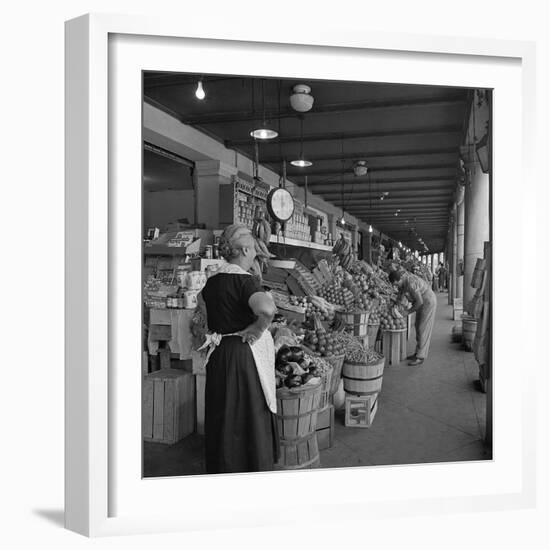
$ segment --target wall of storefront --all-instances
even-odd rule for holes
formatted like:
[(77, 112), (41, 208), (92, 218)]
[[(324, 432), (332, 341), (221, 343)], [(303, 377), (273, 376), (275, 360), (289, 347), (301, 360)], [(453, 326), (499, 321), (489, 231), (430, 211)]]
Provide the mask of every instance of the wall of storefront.
[(144, 228), (157, 227), (162, 230), (169, 223), (182, 218), (187, 218), (190, 223), (194, 223), (194, 190), (167, 190), (156, 192), (144, 192), (143, 201)]
[[(192, 127), (184, 124), (175, 118), (152, 105), (144, 103), (144, 140), (164, 148), (197, 163), (203, 161), (218, 161), (225, 178), (231, 172), (241, 172), (249, 175), (253, 175), (253, 162), (248, 158), (226, 147), (221, 143)], [(317, 196), (308, 193), (308, 205), (318, 209), (337, 219), (342, 218), (342, 210)], [(260, 166), (259, 175), (266, 183), (272, 186), (279, 186), (279, 175), (263, 166)], [(305, 195), (304, 189), (296, 185), (288, 180), (286, 186), (297, 200), (304, 201)], [(367, 232), (369, 225), (346, 213), (345, 218), (345, 223)], [(208, 178), (214, 177), (209, 173)]]

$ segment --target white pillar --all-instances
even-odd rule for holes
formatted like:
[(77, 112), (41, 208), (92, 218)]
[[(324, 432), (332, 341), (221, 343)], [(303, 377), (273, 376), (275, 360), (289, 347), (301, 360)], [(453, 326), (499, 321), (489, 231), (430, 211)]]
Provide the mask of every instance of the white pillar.
[(450, 249), (450, 263), (449, 267), (450, 273), (450, 289), (449, 304), (453, 304), (456, 297), (457, 279), (456, 275), (457, 271), (457, 208), (454, 204), (452, 211), (452, 219), (450, 235), (451, 248)]
[(471, 287), (471, 279), (478, 258), (484, 258), (484, 243), (490, 239), (489, 226), (489, 175), (482, 172), (478, 162), (469, 162), (468, 169), (469, 174), (465, 197), (465, 225), (464, 248), (464, 309), (474, 295), (476, 290)]
[(196, 223), (204, 223), (207, 229), (219, 229), (219, 191), (220, 185), (231, 183), (231, 176), (237, 175), (237, 168), (216, 160), (206, 160), (195, 162), (195, 181)]
[(464, 278), (460, 273), (460, 266), (464, 266), (464, 231), (465, 209), (464, 199), (457, 206), (457, 220), (456, 225), (457, 247), (457, 258), (456, 271), (457, 275), (456, 292), (456, 298), (463, 298), (463, 282)]

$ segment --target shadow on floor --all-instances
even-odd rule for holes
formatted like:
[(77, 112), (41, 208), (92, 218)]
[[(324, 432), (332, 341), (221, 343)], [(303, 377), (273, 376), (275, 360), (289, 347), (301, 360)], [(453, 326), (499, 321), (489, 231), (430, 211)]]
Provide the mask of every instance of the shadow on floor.
[(59, 527), (64, 527), (64, 510), (54, 509), (42, 510), (42, 509), (32, 511), (37, 516)]

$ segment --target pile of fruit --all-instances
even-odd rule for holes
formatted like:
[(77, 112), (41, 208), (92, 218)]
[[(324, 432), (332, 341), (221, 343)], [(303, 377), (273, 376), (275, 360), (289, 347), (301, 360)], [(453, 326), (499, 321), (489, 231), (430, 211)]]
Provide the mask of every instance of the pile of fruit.
[(346, 308), (352, 307), (355, 300), (354, 294), (347, 288), (343, 288), (341, 284), (338, 280), (334, 280), (333, 282), (323, 287), (320, 293), (322, 298), (333, 304), (344, 306)]
[(314, 357), (306, 354), (302, 348), (298, 346), (282, 346), (277, 352), (275, 365), (276, 383), (276, 388), (296, 388), (305, 385), (318, 383), (327, 370), (333, 368), (319, 357)]
[(338, 337), (340, 333), (330, 331), (326, 331), (323, 329), (319, 329), (315, 330), (310, 330), (305, 333), (304, 344), (315, 353), (318, 353), (322, 356), (328, 356), (339, 355), (345, 352), (345, 345)]
[(333, 321), (335, 317), (336, 309), (333, 304), (321, 297), (317, 296), (302, 297), (290, 296), (290, 303), (293, 304), (305, 307), (306, 318), (310, 319), (316, 316), (322, 321), (328, 321), (329, 323)]
[(381, 322), (381, 328), (387, 330), (394, 330), (403, 329), (407, 327), (407, 322), (405, 318), (394, 308), (389, 310), (382, 314), (380, 318)]
[(367, 295), (362, 295), (358, 297), (356, 297), (354, 304), (354, 310), (357, 311), (371, 311), (372, 307), (372, 300), (367, 297)]

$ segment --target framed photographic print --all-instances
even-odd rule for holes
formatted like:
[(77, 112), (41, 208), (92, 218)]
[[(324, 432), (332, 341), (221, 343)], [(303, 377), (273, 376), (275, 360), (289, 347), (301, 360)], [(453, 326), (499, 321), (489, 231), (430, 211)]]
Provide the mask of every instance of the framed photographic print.
[(509, 248), (529, 257), (523, 234), (524, 214), (535, 185), (530, 173), (533, 118), (534, 48), (528, 43), (330, 30), (323, 34), (310, 29), (212, 31), (199, 23), (189, 33), (169, 18), (87, 15), (66, 23), (66, 341), (66, 528), (91, 536), (284, 523), (277, 511), (284, 507), (289, 518), (301, 508), (298, 493), (315, 502), (336, 501), (331, 520), (527, 507), (534, 503), (534, 432), (528, 420), (534, 416), (534, 350), (520, 337), (515, 343), (522, 356), (522, 376), (508, 347), (511, 333), (529, 330), (529, 313), (509, 297), (510, 283), (529, 296), (527, 277), (507, 270)]

